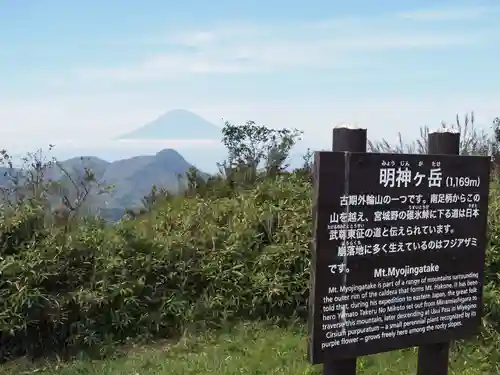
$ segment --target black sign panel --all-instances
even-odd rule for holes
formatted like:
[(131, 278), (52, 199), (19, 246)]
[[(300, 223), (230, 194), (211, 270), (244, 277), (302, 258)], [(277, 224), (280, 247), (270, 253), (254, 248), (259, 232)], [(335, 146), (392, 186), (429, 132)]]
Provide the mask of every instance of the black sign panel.
[(489, 183), (489, 158), (470, 156), (318, 152), (315, 156), (315, 194), (313, 210), (313, 245), (309, 317), (309, 358), (312, 363), (323, 363), (325, 359), (342, 359), (464, 337), (477, 332), (481, 324), (483, 282)]

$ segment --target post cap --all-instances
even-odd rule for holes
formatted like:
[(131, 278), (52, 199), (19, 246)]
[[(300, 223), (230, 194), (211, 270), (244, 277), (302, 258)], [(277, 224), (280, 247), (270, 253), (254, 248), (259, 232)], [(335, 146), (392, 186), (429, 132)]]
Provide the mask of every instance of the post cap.
[(445, 133), (457, 134), (461, 133), (457, 130), (453, 128), (447, 127), (439, 127), (439, 128), (433, 131), (430, 131), (429, 134), (436, 133)]
[(367, 128), (362, 128), (357, 125), (358, 124), (352, 123), (342, 123), (337, 125), (333, 128), (338, 129), (342, 128), (354, 130), (359, 129), (367, 130), (365, 129)]

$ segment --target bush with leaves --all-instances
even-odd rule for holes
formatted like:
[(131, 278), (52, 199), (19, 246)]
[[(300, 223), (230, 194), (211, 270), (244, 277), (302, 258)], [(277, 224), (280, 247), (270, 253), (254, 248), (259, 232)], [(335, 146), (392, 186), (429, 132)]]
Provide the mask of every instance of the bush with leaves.
[[(107, 343), (126, 341), (128, 337), (173, 336), (187, 323), (203, 320), (214, 326), (227, 319), (286, 317), (305, 313), (308, 279), (308, 259), (310, 186), (292, 176), (283, 176), (263, 183), (235, 198), (173, 198), (148, 216), (140, 217), (135, 221), (124, 221), (112, 228), (106, 228), (98, 221), (88, 220), (69, 234), (50, 227), (42, 236), (24, 244), (11, 244), (18, 250), (14, 255), (3, 252), (0, 259), (1, 281), (0, 347), (2, 358), (24, 355), (37, 356), (52, 351), (71, 353), (77, 350), (98, 348)], [(31, 220), (31, 211), (24, 205), (14, 228)]]

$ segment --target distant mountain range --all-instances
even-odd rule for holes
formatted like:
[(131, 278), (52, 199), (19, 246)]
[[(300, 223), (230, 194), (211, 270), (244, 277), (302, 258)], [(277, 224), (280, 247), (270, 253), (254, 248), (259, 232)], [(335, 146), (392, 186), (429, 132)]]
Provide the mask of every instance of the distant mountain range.
[[(165, 188), (172, 192), (178, 192), (184, 189), (186, 185), (185, 175), (193, 165), (189, 163), (176, 151), (172, 149), (165, 149), (154, 155), (138, 156), (113, 162), (109, 162), (95, 157), (81, 157), (73, 158), (60, 162), (60, 166), (76, 181), (80, 181), (85, 168), (90, 169), (99, 183), (104, 186), (114, 186), (111, 190), (105, 194), (97, 195), (97, 190), (87, 198), (87, 209), (94, 213), (99, 213), (104, 217), (111, 220), (117, 220), (122, 216), (126, 208), (135, 208), (140, 206), (142, 198), (150, 193), (154, 184), (159, 188)], [(59, 167), (53, 166), (46, 174), (46, 178), (55, 180), (64, 181), (64, 174)], [(5, 185), (9, 180), (5, 173), (12, 174), (18, 171), (10, 171), (5, 168), (0, 168), (0, 185)], [(71, 183), (66, 183), (70, 196), (73, 189)]]
[(221, 128), (213, 124), (199, 116), (189, 111), (180, 109), (176, 109), (168, 112), (159, 117), (155, 120), (129, 133), (117, 137), (118, 140), (130, 139), (141, 140), (160, 140), (164, 139), (173, 140), (221, 140)]

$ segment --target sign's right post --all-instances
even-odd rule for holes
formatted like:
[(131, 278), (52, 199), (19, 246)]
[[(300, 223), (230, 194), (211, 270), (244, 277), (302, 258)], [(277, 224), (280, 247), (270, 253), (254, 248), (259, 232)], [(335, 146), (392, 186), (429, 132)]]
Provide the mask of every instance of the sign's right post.
[[(448, 375), (449, 354), (450, 342), (442, 342), (419, 346), (418, 351), (418, 360), (417, 375)], [(434, 132), (428, 134), (428, 154), (435, 155), (443, 154), (450, 155), (460, 155), (460, 133), (444, 129), (440, 131)]]

